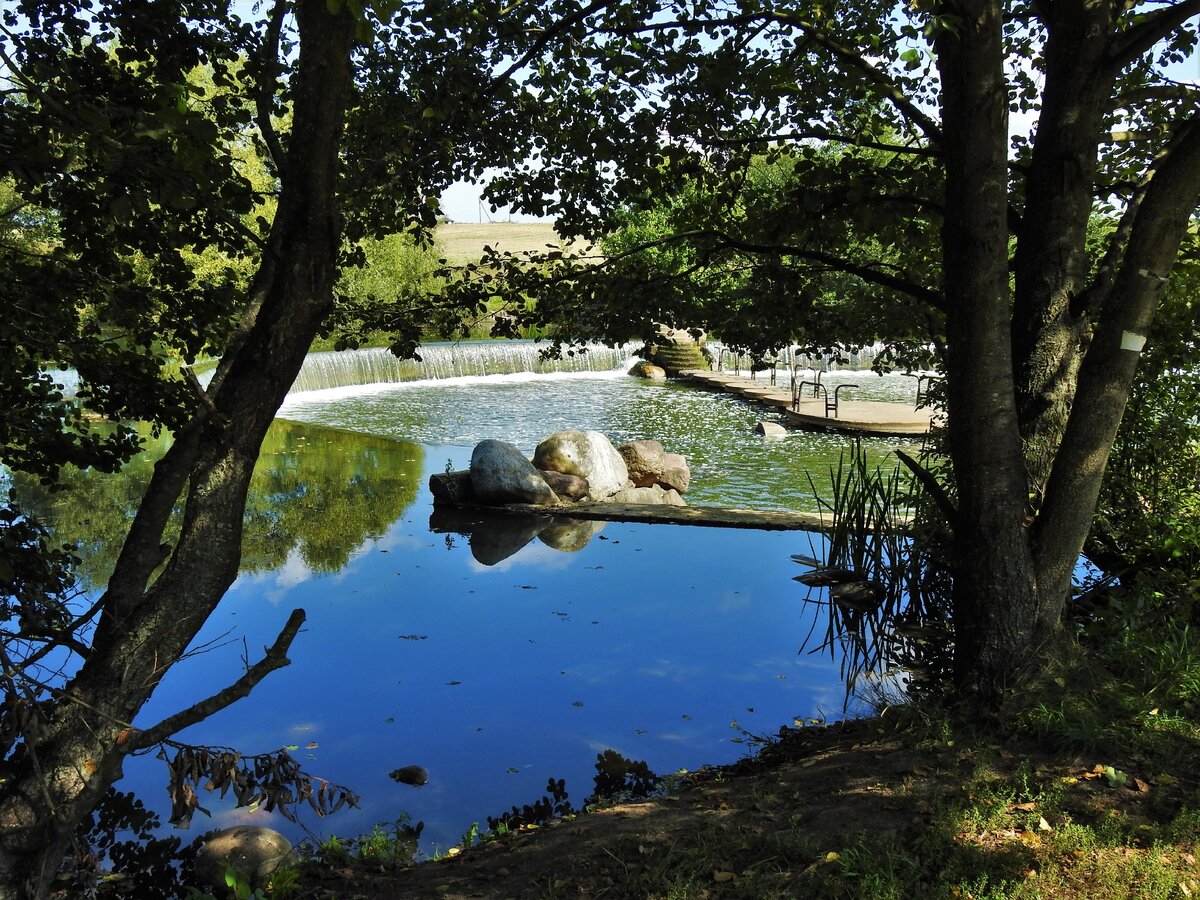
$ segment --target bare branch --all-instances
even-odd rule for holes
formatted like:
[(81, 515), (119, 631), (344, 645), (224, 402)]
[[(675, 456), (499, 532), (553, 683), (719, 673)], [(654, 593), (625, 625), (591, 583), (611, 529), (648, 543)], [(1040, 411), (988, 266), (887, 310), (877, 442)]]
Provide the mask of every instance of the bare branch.
[(162, 742), (184, 728), (202, 721), (247, 695), (268, 673), (291, 664), (286, 655), (292, 642), (305, 620), (304, 610), (296, 609), (291, 614), (287, 622), (270, 648), (266, 648), (264, 657), (248, 669), (242, 677), (221, 691), (131, 736), (124, 748), (127, 752), (148, 748)]

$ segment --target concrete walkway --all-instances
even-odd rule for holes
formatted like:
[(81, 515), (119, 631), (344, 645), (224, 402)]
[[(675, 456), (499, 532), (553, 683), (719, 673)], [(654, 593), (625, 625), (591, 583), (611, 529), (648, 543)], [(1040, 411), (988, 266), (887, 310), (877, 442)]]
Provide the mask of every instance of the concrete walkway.
[(908, 436), (926, 434), (930, 429), (934, 411), (928, 408), (916, 409), (905, 403), (877, 401), (862, 401), (838, 398), (836, 411), (827, 411), (825, 397), (804, 397), (794, 402), (791, 390), (747, 377), (703, 370), (688, 370), (679, 373), (681, 377), (713, 389), (734, 393), (747, 399), (782, 409), (790, 423), (802, 429), (877, 436)]

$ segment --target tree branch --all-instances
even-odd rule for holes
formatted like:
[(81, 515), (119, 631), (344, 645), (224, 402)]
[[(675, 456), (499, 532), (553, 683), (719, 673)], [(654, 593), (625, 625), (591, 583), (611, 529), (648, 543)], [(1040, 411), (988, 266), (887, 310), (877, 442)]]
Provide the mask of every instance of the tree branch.
[[(72, 643), (67, 645), (82, 657), (86, 658), (90, 649), (82, 646), (73, 636), (75, 631), (95, 616), (103, 604), (103, 597), (101, 597), (71, 623), (60, 631), (72, 637)], [(63, 643), (63, 639), (51, 636), (40, 648), (22, 660), (18, 666), (22, 669), (26, 669), (39, 661)]]
[(905, 294), (944, 311), (944, 300), (940, 293), (900, 277), (888, 274), (872, 267), (858, 264), (834, 255), (795, 246), (757, 243), (740, 239), (717, 229), (700, 229), (690, 232), (683, 232), (677, 237), (714, 237), (726, 246), (747, 252), (795, 256), (805, 260), (827, 266), (834, 270), (853, 275), (873, 284)]
[(930, 158), (941, 158), (941, 152), (927, 147), (911, 145), (901, 145), (872, 140), (866, 140), (859, 137), (839, 134), (825, 129), (812, 128), (805, 130), (742, 138), (702, 139), (700, 143), (705, 146), (745, 146), (815, 139), (870, 149), (875, 149), (898, 154), (920, 156)]
[(283, 22), (288, 8), (287, 0), (276, 0), (268, 18), (262, 65), (262, 75), (254, 95), (256, 112), (255, 121), (281, 180), (285, 176), (286, 155), (271, 119), (273, 101), (280, 70), (279, 49)]
[(305, 620), (304, 610), (296, 609), (291, 614), (287, 622), (271, 647), (265, 649), (265, 657), (247, 669), (242, 677), (221, 691), (163, 720), (147, 729), (135, 733), (122, 748), (127, 752), (132, 752), (150, 747), (162, 742), (184, 728), (202, 721), (247, 695), (268, 674), (291, 663), (286, 655), (292, 642)]
[(1140, 342), (1149, 334), (1158, 304), (1200, 195), (1200, 115), (1198, 111), (1181, 126), (1175, 137), (1147, 173), (1105, 261), (1104, 289), (1096, 299), (1104, 300), (1100, 320), (1081, 365), (1073, 405), (1047, 484), (1041, 511), (1034, 525), (1035, 551), (1039, 585), (1059, 586), (1065, 596), (1077, 556), (1082, 550), (1113, 441), (1119, 427), (1140, 355)]
[(551, 27), (545, 29), (528, 50), (514, 61), (509, 67), (492, 79), (491, 88), (509, 78), (541, 53), (560, 35), (568, 28), (613, 4), (613, 0), (595, 0), (591, 4), (560, 19)]
[(834, 40), (828, 33), (814, 25), (803, 20), (794, 13), (775, 11), (767, 14), (772, 20), (797, 28), (847, 66), (861, 72), (894, 107), (912, 121), (931, 142), (940, 146), (942, 142), (942, 131), (940, 125), (905, 94), (886, 73), (877, 68), (860, 54)]
[(908, 468), (930, 495), (941, 512), (952, 531), (957, 527), (958, 512), (944, 487), (931, 472), (914, 458), (900, 449), (896, 449), (895, 453), (904, 465)]
[(1196, 112), (1183, 123), (1165, 149), (1158, 154), (1134, 189), (1116, 229), (1109, 241), (1104, 255), (1092, 280), (1080, 294), (1073, 305), (1079, 313), (1101, 307), (1107, 302), (1135, 227), (1139, 221), (1140, 209), (1158, 171), (1166, 165), (1179, 150), (1181, 144), (1189, 134), (1194, 135), (1200, 125), (1200, 112)]
[(1147, 52), (1164, 37), (1200, 11), (1200, 0), (1181, 0), (1181, 1), (1149, 14), (1139, 23), (1130, 27), (1115, 37), (1106, 61), (1112, 75)]

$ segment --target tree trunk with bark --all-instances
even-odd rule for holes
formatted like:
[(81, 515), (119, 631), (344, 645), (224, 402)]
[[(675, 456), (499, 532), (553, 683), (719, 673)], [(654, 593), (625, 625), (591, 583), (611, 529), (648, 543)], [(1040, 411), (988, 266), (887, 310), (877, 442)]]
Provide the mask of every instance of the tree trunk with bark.
[[(295, 5), (301, 43), (293, 102), (294, 120), (279, 205), (240, 333), (210, 386), (209, 398), (157, 466), (106, 593), (92, 652), (76, 676), (56, 695), (41, 732), (23, 748), (0, 791), (0, 897), (41, 896), (70, 846), (77, 827), (118, 777), (127, 753), (169, 736), (159, 728), (142, 735), (128, 727), (163, 676), (180, 657), (235, 578), (239, 565), (245, 497), (261, 442), (320, 325), (331, 310), (341, 229), (337, 198), (338, 154), (350, 87), (354, 21), (344, 6), (334, 14), (323, 0), (301, 0)], [(185, 484), (187, 489), (181, 533), (174, 548), (162, 547), (163, 528)], [(300, 625), (296, 617), (271, 653), (268, 669), (285, 663), (286, 645)], [(197, 705), (194, 715), (171, 720), (175, 730), (203, 717), (212, 707)], [(155, 581), (149, 578), (166, 556), (166, 566)]]
[(965, 0), (940, 9), (951, 23), (935, 35), (942, 89), (946, 192), (943, 258), (947, 319), (948, 436), (959, 502), (954, 521), (955, 679), (995, 704), (1042, 664), (1060, 637), (1074, 569), (1090, 527), (1107, 459), (1133, 379), (1138, 336), (1147, 335), (1160, 294), (1200, 196), (1200, 140), (1196, 114), (1184, 120), (1134, 193), (1100, 273), (1089, 280), (1085, 238), (1093, 204), (1100, 141), (1117, 74), (1192, 7), (1180, 3), (1146, 26), (1118, 29), (1119, 9), (1072, 0), (1046, 8), (1045, 102), (1018, 197), (1024, 199), (1010, 286), (1009, 263), (1007, 109), (1001, 5), (993, 0)]

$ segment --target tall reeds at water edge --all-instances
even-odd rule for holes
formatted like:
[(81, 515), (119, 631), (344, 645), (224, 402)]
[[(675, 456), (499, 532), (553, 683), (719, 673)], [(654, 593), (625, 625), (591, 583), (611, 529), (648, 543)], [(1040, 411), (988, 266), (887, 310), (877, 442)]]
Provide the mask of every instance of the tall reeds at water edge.
[[(945, 563), (950, 531), (944, 514), (923, 484), (939, 477), (925, 469), (920, 479), (898, 460), (890, 469), (870, 463), (862, 445), (855, 441), (830, 470), (831, 491), (820, 497), (810, 475), (810, 484), (823, 518), (824, 543), (810, 543), (810, 553), (792, 558), (813, 570), (795, 579), (810, 588), (805, 601), (824, 605), (828, 615), (816, 618), (802, 650), (838, 657), (847, 687), (846, 702), (854, 697), (881, 705), (944, 686), (949, 675), (953, 637), (949, 625), (950, 583)], [(825, 622), (824, 634), (817, 634), (820, 621)]]

